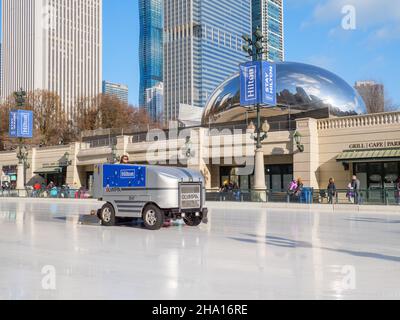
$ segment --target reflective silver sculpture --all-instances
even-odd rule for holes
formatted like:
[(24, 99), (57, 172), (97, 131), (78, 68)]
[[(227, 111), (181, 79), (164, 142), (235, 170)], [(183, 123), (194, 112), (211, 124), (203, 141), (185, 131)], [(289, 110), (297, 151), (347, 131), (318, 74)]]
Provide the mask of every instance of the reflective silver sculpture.
[[(277, 85), (278, 107), (267, 107), (262, 110), (262, 118), (268, 118), (272, 124), (277, 123), (285, 127), (290, 128), (295, 119), (311, 117), (316, 118), (338, 117), (362, 114), (366, 113), (366, 107), (361, 97), (351, 86), (338, 76), (324, 69), (312, 65), (289, 62), (277, 63)], [(240, 106), (240, 83), (239, 74), (235, 74), (220, 85), (211, 96), (204, 111), (202, 122), (204, 126), (232, 123), (243, 124), (255, 119), (256, 115), (252, 108), (245, 108)], [(272, 127), (276, 130), (276, 126)]]

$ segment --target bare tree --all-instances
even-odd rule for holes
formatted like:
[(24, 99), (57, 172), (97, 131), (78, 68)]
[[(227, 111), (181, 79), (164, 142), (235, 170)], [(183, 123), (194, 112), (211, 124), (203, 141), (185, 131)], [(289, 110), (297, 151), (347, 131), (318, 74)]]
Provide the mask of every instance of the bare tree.
[(369, 113), (380, 113), (385, 111), (385, 100), (384, 89), (383, 85), (379, 84), (375, 82), (371, 81), (372, 82), (360, 82), (356, 83), (356, 88), (359, 93), (362, 97), (366, 105), (367, 111)]
[(400, 107), (399, 105), (395, 105), (392, 100), (393, 99), (389, 99), (385, 100), (385, 112), (389, 112), (400, 111)]
[(77, 125), (80, 132), (88, 130), (104, 129), (139, 130), (145, 130), (150, 126), (154, 126), (146, 110), (140, 108), (136, 108), (127, 104), (116, 97), (108, 95), (99, 95), (90, 101), (89, 106), (85, 108), (81, 108), (80, 116), (77, 120)]
[[(27, 93), (26, 102), (22, 109), (31, 110), (34, 112), (34, 133), (33, 138), (26, 141), (28, 145), (37, 145), (46, 146), (69, 142), (73, 140), (75, 136), (73, 133), (71, 122), (68, 120), (66, 115), (62, 108), (61, 101), (57, 94), (44, 90), (35, 90), (37, 91)], [(15, 140), (8, 138), (8, 124), (9, 114), (11, 110), (16, 109), (15, 102), (13, 96), (11, 96), (0, 106), (1, 122), (0, 136), (1, 138), (3, 147), (9, 148), (10, 146), (15, 144)]]

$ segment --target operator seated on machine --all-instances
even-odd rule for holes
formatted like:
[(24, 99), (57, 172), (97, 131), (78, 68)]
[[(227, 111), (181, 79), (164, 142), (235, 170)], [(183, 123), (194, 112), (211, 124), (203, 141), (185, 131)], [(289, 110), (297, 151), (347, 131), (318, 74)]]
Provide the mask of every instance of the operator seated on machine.
[(128, 164), (129, 164), (129, 157), (126, 155), (125, 155), (121, 157), (120, 164), (125, 164), (123, 165)]

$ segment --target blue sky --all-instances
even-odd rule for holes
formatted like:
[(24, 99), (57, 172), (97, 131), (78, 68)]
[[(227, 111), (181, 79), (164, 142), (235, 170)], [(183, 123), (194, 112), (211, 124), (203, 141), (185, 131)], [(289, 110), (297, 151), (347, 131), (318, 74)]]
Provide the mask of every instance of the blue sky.
[[(400, 39), (400, 5), (397, 0), (285, 0), (285, 34), (286, 60), (312, 63), (328, 69), (336, 73), (353, 85), (356, 80), (370, 79), (385, 83), (387, 97), (392, 99), (395, 104), (400, 105)], [(104, 0), (104, 78), (109, 80), (127, 83), (130, 88), (130, 102), (137, 105), (138, 97), (139, 76), (138, 67), (138, 48), (139, 32), (138, 9), (137, 0)], [(342, 20), (344, 16), (341, 11), (344, 5), (354, 5), (356, 16), (356, 29), (349, 31), (342, 29)]]
[[(385, 85), (387, 98), (391, 98), (395, 104), (400, 106), (400, 80), (398, 75), (400, 71), (400, 5), (397, 0), (285, 0), (285, 32), (286, 60), (310, 63), (324, 67), (336, 73), (351, 84), (358, 80), (371, 79), (381, 82)], [(137, 105), (138, 99), (139, 75), (138, 49), (139, 33), (138, 0), (103, 0), (104, 8), (103, 30), (104, 34), (103, 41), (104, 58), (103, 79), (128, 84), (130, 89), (129, 99), (132, 104)], [(356, 30), (345, 31), (342, 27), (342, 20), (344, 16), (341, 11), (344, 5), (353, 5), (356, 11)]]

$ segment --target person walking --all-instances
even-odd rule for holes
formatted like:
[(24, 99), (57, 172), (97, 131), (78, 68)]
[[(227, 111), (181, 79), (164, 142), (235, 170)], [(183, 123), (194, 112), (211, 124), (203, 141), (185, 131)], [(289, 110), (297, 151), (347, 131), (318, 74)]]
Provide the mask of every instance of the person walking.
[(353, 189), (354, 195), (354, 204), (356, 204), (356, 205), (360, 204), (361, 197), (360, 193), (361, 187), (361, 183), (359, 179), (358, 179), (356, 175), (355, 174), (352, 178), (352, 182), (351, 185)]
[(334, 178), (330, 178), (329, 181), (328, 188), (327, 186), (328, 196), (328, 202), (329, 204), (333, 204), (334, 203), (334, 199), (336, 196), (337, 189), (336, 186)]

